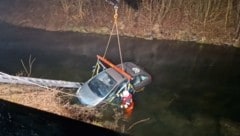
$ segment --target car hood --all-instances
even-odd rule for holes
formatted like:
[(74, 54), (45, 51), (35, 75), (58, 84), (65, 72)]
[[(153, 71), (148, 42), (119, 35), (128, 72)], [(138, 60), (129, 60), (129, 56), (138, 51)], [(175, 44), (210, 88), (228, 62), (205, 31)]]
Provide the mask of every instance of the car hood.
[(76, 94), (78, 99), (79, 99), (82, 104), (87, 106), (91, 107), (95, 106), (101, 102), (104, 98), (99, 97), (95, 94), (92, 91), (89, 87), (87, 83), (85, 84), (80, 88), (78, 89)]

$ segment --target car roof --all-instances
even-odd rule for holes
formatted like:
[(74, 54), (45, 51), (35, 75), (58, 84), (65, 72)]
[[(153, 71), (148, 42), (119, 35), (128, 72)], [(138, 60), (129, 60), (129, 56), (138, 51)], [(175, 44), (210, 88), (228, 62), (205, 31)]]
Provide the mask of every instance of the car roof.
[(118, 84), (125, 80), (126, 78), (122, 75), (112, 68), (108, 68), (107, 70), (106, 68), (106, 72), (110, 75), (111, 75), (113, 79), (117, 81), (117, 85)]
[[(124, 62), (123, 64), (124, 70), (134, 78), (135, 77), (139, 75), (145, 75), (149, 77), (152, 77), (149, 74), (140, 67), (137, 65), (131, 62)], [(125, 77), (121, 74), (112, 68), (108, 68), (107, 70), (106, 68), (106, 72), (114, 78), (117, 82), (117, 84), (118, 84), (124, 81), (125, 79), (126, 81), (126, 77)], [(116, 66), (121, 68), (122, 66), (123, 65), (119, 64)]]
[[(135, 77), (139, 75), (144, 75), (151, 76), (145, 71), (144, 70), (144, 69), (135, 64), (131, 62), (124, 62), (123, 64), (125, 71), (131, 75), (133, 77)], [(118, 67), (121, 67), (121, 64), (119, 64)]]

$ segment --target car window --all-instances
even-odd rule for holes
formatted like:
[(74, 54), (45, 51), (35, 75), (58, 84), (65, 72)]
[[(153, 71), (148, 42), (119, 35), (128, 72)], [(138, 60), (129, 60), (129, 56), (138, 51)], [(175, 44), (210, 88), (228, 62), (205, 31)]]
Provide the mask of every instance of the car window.
[(125, 88), (127, 84), (127, 82), (125, 81), (123, 82), (115, 87), (115, 88), (109, 95), (106, 99), (108, 99), (106, 100), (110, 102), (114, 101), (118, 93), (119, 95)]
[(104, 71), (105, 72), (102, 72), (89, 82), (89, 87), (97, 96), (101, 97), (105, 97), (111, 90), (116, 84), (117, 82), (108, 74)]
[(149, 78), (147, 77), (149, 76), (144, 75), (140, 75), (141, 82), (142, 81), (143, 81)]
[(136, 76), (131, 82), (131, 84), (135, 86), (136, 85), (140, 83), (141, 81), (140, 77), (138, 76)]
[(118, 86), (116, 90), (117, 92), (118, 93), (123, 91), (127, 85), (127, 82), (124, 82), (122, 83)]
[(144, 75), (139, 75), (135, 77), (131, 82), (131, 84), (135, 86), (139, 84), (143, 81), (147, 79), (148, 79), (148, 77)]

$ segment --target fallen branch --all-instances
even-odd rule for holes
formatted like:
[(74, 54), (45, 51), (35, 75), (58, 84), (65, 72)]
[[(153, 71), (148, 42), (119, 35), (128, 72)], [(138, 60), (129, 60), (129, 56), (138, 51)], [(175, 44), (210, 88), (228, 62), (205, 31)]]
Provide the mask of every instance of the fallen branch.
[(149, 118), (145, 118), (147, 119), (143, 119), (136, 122), (131, 125), (127, 130), (128, 131), (132, 129), (132, 128), (138, 124), (143, 123), (141, 122), (145, 122), (151, 119)]

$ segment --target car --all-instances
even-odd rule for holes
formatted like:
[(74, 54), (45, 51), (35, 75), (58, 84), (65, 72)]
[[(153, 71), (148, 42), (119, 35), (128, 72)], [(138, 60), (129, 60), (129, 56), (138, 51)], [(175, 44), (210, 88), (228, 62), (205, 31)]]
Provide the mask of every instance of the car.
[[(123, 90), (129, 85), (129, 81), (130, 79), (130, 84), (133, 88), (129, 91), (133, 93), (135, 92), (135, 91), (143, 88), (150, 83), (152, 79), (150, 74), (137, 65), (131, 62), (125, 62), (121, 64), (117, 65), (115, 65), (110, 62), (104, 58), (102, 58), (98, 56), (103, 61), (109, 65), (110, 67), (103, 70), (99, 73), (91, 78), (86, 82), (78, 89), (76, 94), (78, 99), (80, 102), (82, 104), (89, 107), (94, 107), (100, 104), (105, 103), (111, 103), (119, 94), (123, 92)], [(122, 66), (124, 69), (123, 71), (121, 68)]]

